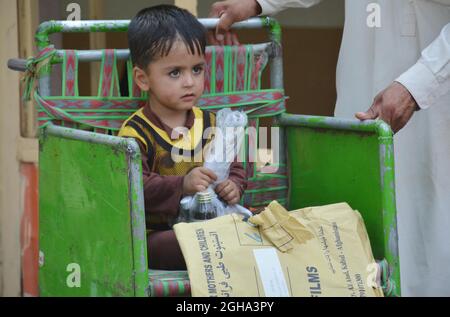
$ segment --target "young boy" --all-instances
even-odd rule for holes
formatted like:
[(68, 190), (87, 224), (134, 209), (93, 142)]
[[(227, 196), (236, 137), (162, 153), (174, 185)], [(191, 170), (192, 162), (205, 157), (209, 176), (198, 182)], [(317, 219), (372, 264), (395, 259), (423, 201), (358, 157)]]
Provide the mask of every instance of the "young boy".
[[(213, 114), (195, 107), (203, 92), (204, 82), (206, 31), (196, 18), (187, 11), (170, 5), (160, 5), (141, 10), (131, 21), (128, 32), (128, 38), (131, 57), (134, 65), (133, 72), (134, 80), (141, 90), (148, 92), (148, 101), (144, 106), (125, 121), (118, 136), (136, 138), (141, 150), (143, 173), (145, 207), (146, 215), (149, 268), (172, 270), (187, 269), (174, 232), (167, 224), (178, 216), (180, 199), (185, 195), (190, 195), (206, 189), (217, 177), (212, 171), (202, 167), (202, 162), (196, 162), (193, 158), (195, 153), (204, 146), (203, 132), (216, 122)], [(229, 178), (216, 186), (216, 193), (229, 204), (238, 203), (246, 186), (246, 177), (242, 164), (235, 162), (231, 166)], [(193, 159), (185, 161), (174, 160), (171, 153), (185, 153)], [(186, 141), (182, 134), (177, 132), (180, 126), (192, 136), (190, 143)]]

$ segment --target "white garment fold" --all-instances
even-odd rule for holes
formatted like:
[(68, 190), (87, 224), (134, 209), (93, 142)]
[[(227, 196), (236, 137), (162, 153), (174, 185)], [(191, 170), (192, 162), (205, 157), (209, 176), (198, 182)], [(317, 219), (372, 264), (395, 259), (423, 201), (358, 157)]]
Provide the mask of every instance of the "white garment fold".
[[(337, 97), (335, 116), (353, 118), (355, 112), (367, 110), (376, 94), (396, 80), (409, 89), (421, 108), (432, 108), (416, 112), (407, 125), (395, 135), (396, 192), (402, 291), (403, 296), (450, 296), (450, 92), (450, 55), (449, 44), (450, 0), (345, 0), (345, 23), (336, 75)], [(303, 0), (294, 1), (258, 0), (265, 14), (273, 14), (289, 7), (309, 7), (319, 2)], [(368, 4), (379, 4), (381, 27), (369, 27), (366, 20), (371, 12), (367, 10)]]

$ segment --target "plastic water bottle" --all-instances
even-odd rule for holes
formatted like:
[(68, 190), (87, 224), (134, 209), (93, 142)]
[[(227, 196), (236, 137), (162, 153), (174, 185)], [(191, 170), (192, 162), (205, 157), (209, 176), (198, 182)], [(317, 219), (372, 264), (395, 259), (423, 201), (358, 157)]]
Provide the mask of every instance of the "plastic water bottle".
[(190, 217), (189, 213), (191, 204), (192, 197), (187, 196), (189, 197), (184, 197), (180, 202), (180, 209), (179, 213), (178, 222), (188, 222), (190, 221)]
[(203, 221), (211, 219), (217, 217), (217, 210), (213, 204), (212, 201), (212, 194), (208, 191), (204, 191), (206, 192), (201, 192), (197, 193), (197, 202), (196, 207), (193, 212), (191, 216), (191, 221)]

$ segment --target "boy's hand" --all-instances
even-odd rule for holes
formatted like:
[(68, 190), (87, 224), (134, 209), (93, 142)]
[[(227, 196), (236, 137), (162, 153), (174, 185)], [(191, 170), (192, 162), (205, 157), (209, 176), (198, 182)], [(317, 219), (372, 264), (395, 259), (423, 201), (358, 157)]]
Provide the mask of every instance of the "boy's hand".
[(216, 190), (215, 188), (216, 193), (230, 205), (236, 204), (239, 202), (240, 198), (240, 192), (238, 186), (232, 180), (228, 179), (216, 186)]
[(202, 191), (206, 190), (208, 186), (216, 180), (217, 176), (210, 170), (206, 168), (202, 167), (196, 167), (189, 172), (184, 178), (183, 183), (183, 194), (191, 195)]

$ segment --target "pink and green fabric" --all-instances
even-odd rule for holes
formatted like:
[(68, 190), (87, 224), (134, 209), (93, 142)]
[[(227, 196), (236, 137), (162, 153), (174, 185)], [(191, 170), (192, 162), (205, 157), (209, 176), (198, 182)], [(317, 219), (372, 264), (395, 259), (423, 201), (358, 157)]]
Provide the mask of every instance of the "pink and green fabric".
[(189, 278), (187, 271), (175, 271), (153, 270), (149, 270), (149, 274), (150, 286), (149, 290), (150, 296), (157, 297), (187, 297), (191, 295), (191, 292)]
[[(34, 98), (39, 107), (38, 120), (41, 128), (51, 123), (62, 126), (91, 130), (95, 132), (116, 135), (124, 120), (142, 106), (146, 99), (145, 93), (140, 92), (132, 80), (132, 63), (127, 60), (128, 96), (120, 96), (118, 61), (115, 50), (111, 49), (103, 51), (98, 89), (98, 95), (94, 97), (79, 96), (78, 87), (78, 53), (74, 50), (64, 50), (62, 69), (62, 96), (40, 96), (38, 91), (34, 91)], [(255, 52), (252, 45), (240, 46), (209, 46), (206, 50), (205, 93), (199, 102), (199, 107), (215, 112), (225, 107), (246, 112), (249, 119), (249, 126), (259, 130), (260, 119), (264, 117), (274, 117), (285, 112), (285, 97), (282, 89), (261, 89), (261, 75), (267, 64), (268, 57), (266, 52)], [(276, 166), (277, 173), (264, 173), (257, 171), (255, 161), (255, 152), (248, 151), (258, 145), (258, 133), (252, 138), (246, 137), (244, 163), (250, 183), (242, 201), (243, 205), (255, 207), (266, 205), (274, 199), (286, 205), (287, 187), (286, 164), (282, 162)], [(50, 55), (54, 53), (50, 50), (45, 50), (40, 55)]]

